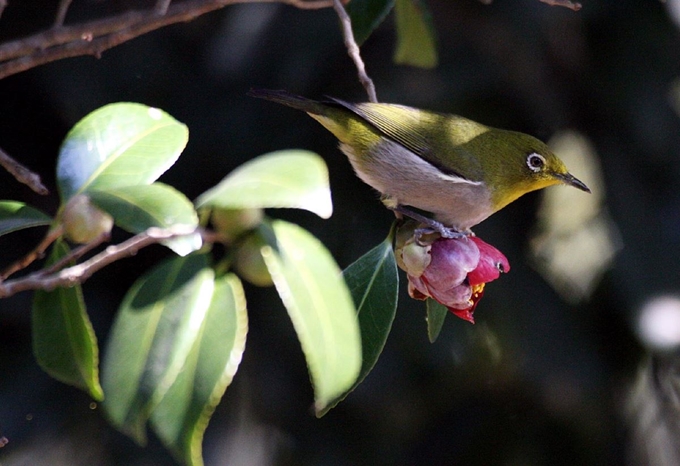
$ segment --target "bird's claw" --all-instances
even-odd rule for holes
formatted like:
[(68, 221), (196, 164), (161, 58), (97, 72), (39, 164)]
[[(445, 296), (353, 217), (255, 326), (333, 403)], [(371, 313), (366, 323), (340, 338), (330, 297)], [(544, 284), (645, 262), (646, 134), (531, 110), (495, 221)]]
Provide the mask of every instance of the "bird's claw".
[(426, 236), (434, 234), (439, 234), (442, 238), (451, 239), (461, 239), (470, 235), (467, 233), (461, 232), (452, 227), (448, 227), (438, 221), (415, 212), (408, 208), (400, 205), (398, 205), (393, 210), (409, 217), (427, 226), (417, 229), (414, 232), (416, 240), (420, 245), (428, 242), (422, 239)]
[(426, 244), (431, 243), (431, 239), (429, 242), (422, 238), (433, 234), (439, 234), (442, 238), (451, 239), (461, 239), (467, 236), (467, 234), (460, 232), (452, 228), (446, 227), (442, 224), (435, 222), (439, 225), (431, 225), (421, 228), (417, 228), (413, 233), (418, 244)]

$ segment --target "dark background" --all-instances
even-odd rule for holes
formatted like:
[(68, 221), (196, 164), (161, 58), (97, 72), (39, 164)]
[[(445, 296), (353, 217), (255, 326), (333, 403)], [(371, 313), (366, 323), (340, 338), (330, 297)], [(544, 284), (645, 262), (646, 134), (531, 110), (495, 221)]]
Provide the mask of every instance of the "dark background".
[[(362, 52), (380, 100), (460, 114), (493, 126), (523, 131), (546, 140), (557, 131), (571, 128), (589, 137), (597, 152), (605, 180), (590, 188), (604, 195), (623, 247), (586, 300), (569, 305), (531, 265), (529, 242), (541, 194), (527, 195), (474, 230), (509, 256), (513, 271), (490, 286), (476, 313), (476, 326), (450, 317), (435, 345), (427, 341), (423, 305), (402, 296), (392, 333), (377, 367), (360, 388), (320, 421), (311, 414), (312, 393), (302, 354), (287, 316), (274, 291), (248, 287), (250, 330), (243, 362), (207, 430), (204, 455), (207, 465), (292, 464), (327, 465), (382, 464), (543, 465), (673, 464), (678, 452), (678, 363), (672, 352), (658, 353), (642, 344), (635, 329), (642, 304), (661, 293), (678, 293), (680, 245), (680, 120), (672, 105), (672, 87), (680, 75), (680, 31), (668, 13), (678, 1), (633, 0), (585, 1), (581, 12), (551, 7), (534, 0), (499, 0), (487, 6), (475, 0), (430, 0), (440, 49), (440, 67), (428, 71), (394, 65), (391, 60), (395, 39), (391, 15), (366, 43)], [(344, 48), (333, 10), (306, 11), (274, 4), (232, 6), (190, 22), (155, 31), (104, 53), (101, 59), (85, 57), (61, 61), (0, 80), (0, 147), (38, 172), (54, 194), (42, 198), (0, 171), (0, 199), (19, 199), (53, 213), (58, 205), (53, 172), (60, 142), (73, 124), (98, 106), (117, 101), (135, 101), (162, 108), (190, 127), (190, 141), (180, 160), (161, 178), (193, 199), (240, 164), (260, 154), (284, 148), (305, 148), (322, 154), (329, 165), (335, 212), (327, 222), (306, 213), (271, 211), (270, 215), (295, 220), (322, 238), (343, 268), (386, 237), (392, 218), (371, 189), (356, 179), (331, 135), (302, 113), (245, 96), (250, 87), (284, 88), (311, 97), (330, 95), (356, 102), (366, 98)], [(172, 459), (153, 437), (144, 449), (109, 427), (86, 394), (54, 381), (39, 369), (31, 356), (30, 292), (0, 302), (0, 434), (10, 441), (0, 452), (2, 466), (26, 464), (172, 465)], [(159, 246), (117, 263), (90, 279), (84, 287), (88, 309), (102, 348), (121, 296), (141, 273), (169, 252)], [(49, 26), (55, 13), (55, 2), (11, 2), (0, 20), (0, 39), (16, 38)], [(72, 23), (129, 7), (132, 2), (75, 1), (66, 22)], [(38, 229), (0, 238), (3, 265), (30, 249), (43, 234)]]

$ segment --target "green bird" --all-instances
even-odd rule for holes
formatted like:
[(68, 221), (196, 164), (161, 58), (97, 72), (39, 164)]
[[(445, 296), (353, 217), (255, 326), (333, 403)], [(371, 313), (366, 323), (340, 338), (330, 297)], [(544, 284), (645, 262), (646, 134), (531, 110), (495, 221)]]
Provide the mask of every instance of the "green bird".
[[(395, 104), (373, 103), (350, 103), (333, 98), (323, 101), (312, 100), (283, 91), (252, 89), (249, 95), (283, 104), (305, 112), (334, 134), (340, 142), (340, 148), (349, 160), (359, 178), (382, 194), (383, 203), (389, 208), (427, 224), (433, 229), (450, 238), (470, 233), (471, 228), (526, 193), (557, 184), (566, 184), (590, 193), (586, 185), (569, 173), (564, 163), (541, 141), (529, 135), (518, 132), (492, 128), (460, 116), (433, 112)], [(411, 207), (433, 214), (436, 221), (414, 212)]]

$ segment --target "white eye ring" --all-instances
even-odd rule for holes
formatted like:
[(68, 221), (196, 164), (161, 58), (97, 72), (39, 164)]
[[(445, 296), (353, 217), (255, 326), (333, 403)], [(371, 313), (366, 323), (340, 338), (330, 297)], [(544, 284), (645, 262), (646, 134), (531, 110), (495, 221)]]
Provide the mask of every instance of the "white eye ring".
[(526, 162), (529, 169), (534, 172), (537, 173), (541, 171), (545, 165), (546, 161), (542, 155), (536, 153), (532, 153), (527, 156)]

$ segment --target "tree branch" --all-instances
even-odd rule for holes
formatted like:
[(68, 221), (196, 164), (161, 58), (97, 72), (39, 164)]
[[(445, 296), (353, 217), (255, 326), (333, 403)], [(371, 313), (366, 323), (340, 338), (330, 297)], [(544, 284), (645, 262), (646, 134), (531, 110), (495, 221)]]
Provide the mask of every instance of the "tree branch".
[[(302, 9), (317, 9), (330, 7), (333, 0), (186, 0), (180, 3), (173, 4), (159, 1), (155, 7), (149, 10), (131, 11), (107, 18), (70, 26), (55, 27), (37, 34), (0, 45), (0, 79), (32, 68), (44, 64), (70, 57), (90, 55), (98, 57), (105, 51), (148, 32), (176, 23), (190, 21), (206, 13), (237, 3), (283, 3)], [(168, 7), (164, 15), (159, 15), (157, 8)], [(61, 6), (69, 2), (64, 1)]]
[[(117, 245), (112, 245), (84, 262), (58, 271), (55, 266), (32, 273), (24, 277), (6, 281), (0, 284), (0, 298), (5, 298), (20, 292), (30, 290), (42, 290), (49, 291), (59, 287), (72, 286), (77, 283), (81, 284), (98, 271), (118, 260), (135, 255), (141, 249), (173, 238), (191, 235), (199, 233), (205, 242), (214, 243), (225, 239), (218, 233), (194, 227), (176, 226), (165, 229), (153, 227)], [(75, 250), (58, 263), (63, 265), (87, 252), (82, 249), (90, 245), (86, 245), (81, 248)]]
[(42, 195), (46, 195), (50, 193), (41, 181), (40, 176), (35, 173), (14, 159), (1, 149), (0, 150), (0, 165), (5, 168), (5, 170), (15, 177), (16, 180), (28, 186), (35, 192)]
[(360, 55), (360, 50), (355, 40), (352, 29), (351, 20), (344, 7), (341, 0), (333, 0), (333, 6), (340, 20), (343, 34), (344, 42), (349, 55), (354, 62), (357, 69), (359, 80), (367, 92), (369, 101), (374, 103), (378, 102), (374, 84), (370, 77), (366, 73), (364, 63)]

